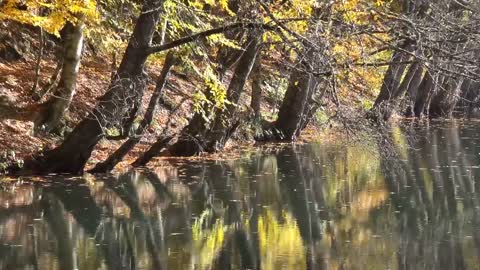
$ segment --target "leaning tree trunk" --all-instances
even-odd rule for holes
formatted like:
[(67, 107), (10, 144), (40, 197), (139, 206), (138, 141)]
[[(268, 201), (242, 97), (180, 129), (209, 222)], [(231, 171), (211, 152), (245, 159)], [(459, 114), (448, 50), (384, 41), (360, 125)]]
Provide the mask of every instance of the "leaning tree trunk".
[(147, 0), (144, 5), (140, 16), (138, 20), (115, 78), (104, 95), (99, 98), (99, 103), (87, 117), (79, 123), (73, 131), (59, 147), (45, 153), (43, 158), (39, 157), (35, 160), (26, 161), (26, 169), (42, 173), (57, 172), (78, 174), (83, 172), (85, 165), (95, 146), (104, 135), (104, 127), (116, 127), (124, 125), (127, 119), (131, 119), (131, 111), (136, 107), (131, 105), (141, 100), (145, 85), (144, 65), (149, 54), (145, 51), (150, 45), (161, 11), (162, 0)]
[(172, 68), (175, 63), (175, 59), (173, 52), (169, 52), (166, 58), (160, 75), (157, 81), (155, 90), (150, 99), (149, 104), (145, 113), (144, 117), (137, 128), (134, 134), (125, 142), (112, 154), (103, 162), (97, 164), (91, 171), (95, 173), (103, 173), (111, 171), (123, 158), (127, 154), (128, 154), (141, 139), (146, 129), (150, 126), (154, 116), (157, 105), (162, 97), (164, 88), (166, 84), (168, 76)]
[(396, 50), (393, 55), (390, 61), (390, 64), (385, 74), (382, 86), (376, 100), (370, 113), (370, 117), (377, 121), (388, 120), (392, 113), (394, 107), (393, 104), (397, 104), (399, 102), (397, 97), (400, 97), (399, 90), (402, 77), (407, 66), (404, 62), (410, 60), (410, 55), (405, 50), (409, 52), (413, 50), (411, 44), (406, 44), (401, 46), (401, 50)]
[[(417, 72), (422, 70), (419, 62), (414, 62), (416, 63), (411, 64), (402, 81), (399, 86), (393, 94), (391, 98), (386, 105), (383, 114), (383, 118), (386, 122), (390, 118), (397, 108), (399, 104), (407, 92), (409, 92), (409, 89), (415, 87), (415, 83), (419, 85), (420, 79)], [(417, 79), (416, 81), (413, 79)]]
[[(419, 74), (416, 72), (419, 67), (419, 63), (416, 62), (411, 65), (402, 83), (401, 83), (403, 75), (407, 66), (405, 61), (409, 61), (412, 57), (411, 53), (415, 51), (415, 42), (407, 39), (395, 50), (392, 56), (390, 64), (385, 74), (383, 83), (379, 94), (369, 115), (374, 121), (387, 121), (396, 109), (403, 98), (406, 92), (413, 88), (412, 82), (417, 84)], [(423, 19), (426, 15), (426, 10), (428, 10), (428, 0), (427, 2), (420, 0), (406, 0), (401, 1), (403, 5), (403, 13), (408, 17), (412, 19)]]
[[(303, 60), (300, 64), (300, 68), (294, 70), (290, 77), (289, 83), (283, 100), (279, 110), (278, 117), (274, 125), (274, 131), (277, 138), (283, 140), (294, 141), (300, 133), (304, 120), (307, 116), (308, 106), (309, 101), (317, 87), (318, 82), (314, 75), (304, 70), (310, 65)], [(315, 56), (314, 55), (313, 49), (309, 48), (304, 59), (312, 60)]]
[[(319, 84), (322, 79), (321, 75), (313, 74), (321, 68), (322, 59), (328, 57), (320, 53), (318, 47), (324, 46), (317, 40), (313, 42), (306, 39), (302, 41), (303, 49), (303, 54), (297, 58), (298, 68), (294, 69), (290, 75), (288, 86), (278, 113), (278, 116), (272, 127), (268, 127), (266, 132), (267, 136), (282, 140), (293, 141), (298, 137), (318, 108), (317, 104), (312, 104), (319, 88)], [(332, 22), (332, 4), (326, 4), (326, 7), (322, 1), (316, 1), (316, 6), (312, 12), (314, 18), (309, 25), (309, 33), (318, 33), (322, 25), (318, 23), (319, 20)], [(320, 48), (320, 51), (327, 50), (327, 48)], [(316, 35), (309, 35), (311, 37)]]
[(248, 45), (242, 55), (239, 59), (227, 91), (227, 99), (231, 102), (225, 105), (225, 109), (216, 115), (212, 127), (207, 135), (206, 151), (211, 152), (222, 150), (224, 146), (237, 127), (239, 119), (236, 119), (237, 108), (240, 97), (243, 92), (246, 82), (256, 61), (262, 34), (257, 31), (252, 31), (248, 40)]
[(419, 118), (423, 116), (425, 113), (428, 113), (429, 102), (431, 98), (432, 93), (434, 90), (435, 86), (435, 82), (433, 77), (430, 71), (427, 70), (424, 75), (415, 99), (415, 102), (413, 108), (414, 115)]
[(212, 152), (221, 149), (232, 134), (238, 123), (235, 118), (237, 109), (236, 105), (244, 88), (246, 81), (252, 70), (258, 52), (261, 35), (256, 31), (252, 31), (247, 42), (247, 47), (240, 57), (232, 79), (227, 90), (227, 99), (233, 104), (227, 104), (223, 112), (218, 111), (210, 128), (206, 123), (201, 114), (195, 114), (180, 136), (177, 142), (169, 147), (169, 153), (174, 156), (191, 156), (203, 151), (208, 151)]
[(251, 101), (250, 106), (253, 112), (254, 116), (254, 120), (258, 122), (261, 118), (261, 114), (262, 90), (262, 67), (260, 54), (257, 58), (256, 62), (252, 71), (251, 97)]
[(62, 67), (60, 79), (56, 90), (45, 105), (46, 109), (37, 121), (35, 121), (35, 130), (42, 130), (48, 133), (53, 132), (59, 132), (62, 120), (69, 107), (75, 92), (77, 77), (80, 65), (83, 45), (83, 31), (84, 25), (81, 18), (79, 18), (79, 22), (75, 25), (71, 23), (67, 23), (62, 31), (63, 54)]
[(408, 86), (407, 92), (406, 95), (407, 95), (406, 100), (407, 105), (406, 107), (405, 114), (408, 118), (409, 117), (414, 115), (413, 108), (414, 110), (415, 100), (416, 98), (421, 84), (424, 71), (424, 70), (423, 66), (419, 66), (416, 71), (411, 80)]

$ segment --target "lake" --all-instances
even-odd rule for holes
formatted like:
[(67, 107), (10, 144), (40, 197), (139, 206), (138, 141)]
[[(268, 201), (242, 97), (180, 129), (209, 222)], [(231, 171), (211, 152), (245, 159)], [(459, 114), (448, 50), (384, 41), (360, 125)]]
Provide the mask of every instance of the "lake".
[(0, 190), (0, 269), (280, 269), (480, 269), (480, 131), (480, 122), (451, 121), (446, 123), (404, 123), (391, 129), (390, 136), (352, 142), (313, 143), (264, 146), (247, 151), (235, 160), (208, 161), (179, 160), (170, 165), (160, 165), (153, 170), (137, 170), (115, 175), (72, 177), (53, 175), (47, 177), (4, 182)]

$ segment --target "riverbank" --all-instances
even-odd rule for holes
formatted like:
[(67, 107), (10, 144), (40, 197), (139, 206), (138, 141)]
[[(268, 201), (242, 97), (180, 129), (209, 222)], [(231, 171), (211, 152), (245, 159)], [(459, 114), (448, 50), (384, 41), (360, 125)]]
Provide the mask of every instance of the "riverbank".
[[(187, 123), (192, 114), (192, 96), (195, 90), (195, 82), (189, 81), (187, 75), (177, 72), (173, 72), (169, 79), (164, 96), (163, 104), (157, 112), (154, 119), (152, 127), (147, 130), (140, 143), (126, 157), (118, 166), (118, 168), (126, 167), (152, 144), (156, 138), (165, 132), (174, 133), (181, 130)], [(0, 173), (12, 164), (19, 163), (36, 153), (53, 148), (63, 140), (63, 136), (47, 134), (34, 134), (33, 122), (9, 119), (1, 119), (0, 127)], [(88, 57), (83, 62), (79, 74), (77, 90), (66, 120), (67, 132), (71, 130), (94, 106), (98, 97), (104, 94), (110, 80), (111, 68), (109, 63), (99, 58)], [(30, 91), (35, 72), (35, 62), (32, 56), (20, 61), (0, 63), (0, 96), (6, 97), (18, 107), (23, 108), (34, 106), (36, 102), (31, 99)], [(202, 155), (194, 158), (225, 158), (238, 155), (239, 149), (253, 146), (252, 131), (241, 130), (221, 153)], [(96, 163), (105, 159), (126, 140), (102, 140), (95, 149), (89, 162), (87, 169)], [(153, 63), (148, 66), (149, 73), (153, 75), (149, 82), (146, 94), (143, 98), (142, 110), (144, 110), (155, 87), (154, 83), (161, 70), (161, 65)], [(42, 62), (41, 82), (40, 87), (44, 86), (53, 70), (55, 65), (52, 59), (47, 59)], [(263, 115), (268, 118), (276, 108), (276, 99), (265, 99), (261, 108)], [(321, 130), (313, 124), (300, 140), (314, 140)], [(250, 95), (245, 94), (242, 98), (241, 104), (246, 107), (249, 103)]]
[[(63, 141), (65, 137), (94, 107), (98, 98), (104, 94), (108, 87), (112, 74), (116, 69), (116, 64), (111, 63), (115, 60), (109, 56), (95, 57), (93, 52), (87, 47), (83, 57), (76, 86), (76, 91), (66, 117), (65, 133), (56, 135), (39, 133), (34, 134), (34, 123), (30, 120), (20, 119), (6, 119), (0, 114), (0, 175), (12, 164), (21, 164), (35, 154), (55, 148)], [(126, 167), (142, 153), (146, 151), (159, 136), (166, 134), (177, 134), (188, 122), (193, 115), (193, 101), (199, 85), (203, 83), (191, 79), (186, 71), (181, 68), (174, 69), (168, 79), (160, 106), (155, 115), (151, 126), (147, 129), (140, 142), (118, 165), (117, 169)], [(29, 30), (25, 27), (16, 25), (23, 34), (21, 41), (11, 39), (18, 43), (29, 44), (27, 49), (19, 50), (20, 58), (13, 59), (0, 58), (0, 105), (4, 102), (14, 104), (15, 108), (35, 113), (35, 108), (48, 100), (49, 94), (39, 101), (33, 101), (31, 89), (36, 77), (36, 52), (38, 48), (38, 37), (35, 31)], [(286, 82), (282, 75), (272, 71), (278, 68), (267, 60), (264, 67), (268, 72), (260, 111), (264, 120), (270, 122), (275, 120), (285, 92)], [(238, 156), (242, 149), (252, 147), (254, 143), (255, 127), (249, 124), (241, 126), (227, 144), (223, 151), (213, 154), (202, 154), (192, 159), (220, 159)], [(335, 118), (334, 110), (329, 108), (336, 106), (331, 98), (326, 98), (324, 104), (300, 139), (300, 141), (317, 141), (320, 134), (325, 133), (341, 119)], [(126, 140), (109, 140), (103, 139), (94, 149), (86, 167), (86, 171), (97, 163), (103, 161)], [(136, 122), (140, 121), (155, 87), (155, 82), (162, 69), (163, 59), (156, 58), (148, 62), (147, 72), (150, 76), (146, 92), (143, 98), (140, 115)], [(53, 48), (43, 48), (48, 51), (40, 62), (39, 89), (43, 89), (54, 72), (57, 64), (53, 56)], [(369, 104), (374, 97), (371, 92), (355, 89), (350, 92), (339, 92), (337, 98), (347, 98), (353, 104), (352, 108), (365, 109), (365, 104)], [(252, 84), (248, 82), (238, 104), (244, 112), (249, 110)], [(227, 85), (232, 75), (230, 70), (226, 75), (224, 84)]]

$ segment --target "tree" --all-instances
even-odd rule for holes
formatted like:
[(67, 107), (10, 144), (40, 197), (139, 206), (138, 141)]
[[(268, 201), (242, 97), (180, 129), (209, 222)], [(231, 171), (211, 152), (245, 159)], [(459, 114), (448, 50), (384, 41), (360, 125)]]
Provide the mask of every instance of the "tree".
[[(274, 128), (273, 133), (277, 133), (276, 137), (281, 140), (294, 141), (299, 137), (301, 131), (305, 128), (311, 117), (315, 112), (314, 99), (319, 89), (322, 76), (327, 76), (332, 74), (331, 70), (324, 71), (328, 57), (325, 53), (327, 50), (327, 46), (323, 45), (324, 40), (319, 37), (319, 32), (325, 31), (321, 21), (323, 20), (327, 21), (331, 20), (331, 14), (329, 11), (325, 12), (321, 9), (331, 10), (332, 5), (321, 5), (317, 2), (318, 6), (314, 9), (312, 18), (310, 19), (308, 27), (307, 38), (302, 39), (302, 54), (297, 57), (297, 68), (293, 70), (290, 76), (288, 86), (278, 113), (278, 117), (274, 124)], [(315, 42), (310, 41), (315, 39)], [(321, 12), (323, 14), (321, 19)]]
[(48, 133), (53, 132), (60, 133), (61, 123), (65, 113), (68, 109), (75, 93), (76, 84), (78, 75), (83, 48), (83, 30), (84, 26), (83, 19), (80, 17), (75, 25), (69, 22), (67, 22), (61, 34), (63, 49), (63, 53), (60, 60), (62, 64), (60, 79), (56, 88), (51, 98), (44, 104), (45, 109), (40, 116), (41, 117), (35, 120), (36, 129), (44, 131)]
[(217, 111), (213, 119), (212, 123), (209, 124), (203, 121), (197, 121), (202, 116), (198, 115), (193, 117), (190, 123), (185, 129), (183, 134), (180, 134), (180, 139), (173, 145), (169, 149), (170, 153), (174, 155), (187, 156), (194, 155), (204, 151), (214, 152), (223, 148), (226, 142), (233, 133), (238, 124), (239, 119), (235, 118), (237, 109), (236, 105), (238, 101), (255, 62), (259, 47), (261, 34), (261, 30), (252, 30), (246, 42), (247, 45), (245, 50), (240, 57), (227, 91), (227, 97), (228, 103), (224, 109)]
[(115, 77), (105, 94), (99, 98), (99, 103), (87, 117), (79, 123), (60, 146), (45, 153), (43, 157), (39, 157), (26, 163), (26, 167), (38, 172), (65, 172), (77, 174), (83, 172), (85, 165), (95, 146), (105, 135), (104, 129), (111, 127), (120, 127), (123, 133), (129, 132), (138, 111), (145, 87), (146, 76), (144, 69), (147, 58), (152, 54), (174, 48), (196, 40), (200, 38), (222, 33), (229, 30), (244, 27), (250, 28), (258, 24), (239, 22), (211, 29), (183, 37), (162, 45), (155, 45), (151, 44), (159, 19), (164, 1), (156, 0), (147, 0), (144, 4), (124, 55)]
[[(76, 81), (80, 64), (83, 47), (85, 21), (95, 22), (98, 17), (96, 9), (96, 1), (92, 0), (81, 1), (77, 0), (68, 0), (54, 1), (52, 4), (47, 1), (29, 1), (7, 0), (0, 8), (0, 20), (5, 19), (13, 20), (18, 22), (35, 26), (41, 29), (41, 37), (43, 37), (43, 30), (50, 34), (61, 37), (62, 47), (63, 47), (61, 55), (58, 60), (59, 64), (60, 79), (55, 91), (48, 101), (41, 106), (42, 108), (37, 114), (32, 115), (30, 119), (34, 121), (37, 130), (41, 129), (49, 133), (55, 131), (59, 131), (60, 125), (65, 113), (68, 109), (75, 92)], [(42, 52), (40, 52), (37, 65), (37, 78), (34, 87), (34, 91), (38, 82), (38, 75)], [(40, 98), (45, 94), (44, 90), (43, 93), (33, 93)], [(44, 50), (41, 43), (40, 50)], [(43, 38), (39, 41), (43, 43)]]
[(172, 51), (167, 54), (160, 76), (159, 75), (154, 92), (151, 97), (143, 119), (142, 120), (132, 136), (125, 142), (112, 154), (103, 162), (97, 164), (90, 172), (108, 172), (112, 170), (118, 162), (120, 162), (125, 155), (139, 142), (146, 129), (150, 126), (154, 116), (156, 108), (163, 94), (164, 88), (166, 84), (169, 73), (178, 60), (175, 57)]
[(122, 61), (117, 71), (116, 76), (109, 87), (108, 91), (99, 99), (99, 103), (89, 115), (83, 120), (76, 127), (60, 146), (46, 153), (42, 159), (33, 161), (33, 169), (45, 172), (64, 172), (81, 173), (94, 147), (104, 135), (104, 128), (113, 125), (124, 127), (130, 125), (138, 108), (138, 103), (142, 96), (145, 85), (145, 79), (144, 68), (146, 60), (149, 54), (145, 52), (150, 46), (160, 16), (162, 0), (147, 0), (144, 4), (141, 15), (138, 19)]
[[(416, 48), (415, 41), (407, 37), (398, 44), (390, 60), (390, 63), (384, 77), (383, 83), (379, 94), (376, 99), (372, 109), (371, 116), (378, 121), (388, 120), (396, 109), (401, 100), (407, 92), (411, 81), (415, 75), (418, 68), (419, 63), (414, 61), (409, 67), (406, 75), (404, 77), (404, 73), (413, 57), (412, 57), (418, 49)], [(403, 0), (403, 12), (405, 17), (413, 19), (421, 18), (426, 14), (424, 13), (425, 5), (422, 1), (413, 0)], [(420, 50), (418, 53), (422, 53)]]

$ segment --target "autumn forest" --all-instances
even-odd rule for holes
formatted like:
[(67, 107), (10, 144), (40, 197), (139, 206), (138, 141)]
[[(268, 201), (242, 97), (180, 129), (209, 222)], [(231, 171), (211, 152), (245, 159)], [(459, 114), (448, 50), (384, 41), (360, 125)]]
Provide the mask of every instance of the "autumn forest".
[[(345, 126), (382, 125), (393, 117), (426, 118), (475, 117), (478, 113), (478, 53), (477, 10), (480, 6), (476, 1), (369, 0), (319, 1), (211, 1), (207, 0), (169, 1), (95, 1), (91, 0), (33, 1), (4, 0), (0, 4), (0, 20), (4, 37), (0, 54), (6, 64), (29, 58), (32, 75), (22, 88), (21, 99), (29, 102), (18, 102), (5, 88), (0, 105), (0, 118), (34, 123), (29, 132), (36, 137), (60, 135), (49, 147), (23, 156), (24, 160), (6, 165), (5, 171), (41, 174), (52, 173), (82, 173), (95, 149), (104, 141), (114, 141), (118, 145), (88, 170), (95, 172), (109, 172), (151, 132), (147, 144), (131, 163), (135, 166), (145, 165), (155, 156), (191, 156), (222, 151), (232, 141), (236, 144), (243, 140), (262, 142), (299, 140), (304, 130), (314, 125), (323, 129), (333, 125)], [(82, 64), (94, 58), (111, 75), (103, 77), (103, 89), (91, 94), (98, 95), (87, 110), (75, 120), (67, 116), (73, 111), (71, 104), (79, 97), (78, 79), (83, 71)], [(185, 117), (170, 129), (168, 125), (158, 128), (157, 113), (163, 107), (170, 112), (163, 120), (170, 119), (181, 106)], [(9, 33), (9, 28), (24, 32), (33, 44), (30, 55), (24, 55), (16, 33)], [(170, 80), (184, 80), (179, 89), (184, 97), (181, 101), (169, 98), (166, 88), (171, 88)], [(44, 62), (52, 65), (47, 72)]]
[(480, 83), (480, 0), (76, 0), (0, 0), (0, 269), (110, 269), (269, 269), (399, 269), (477, 269), (480, 264)]

